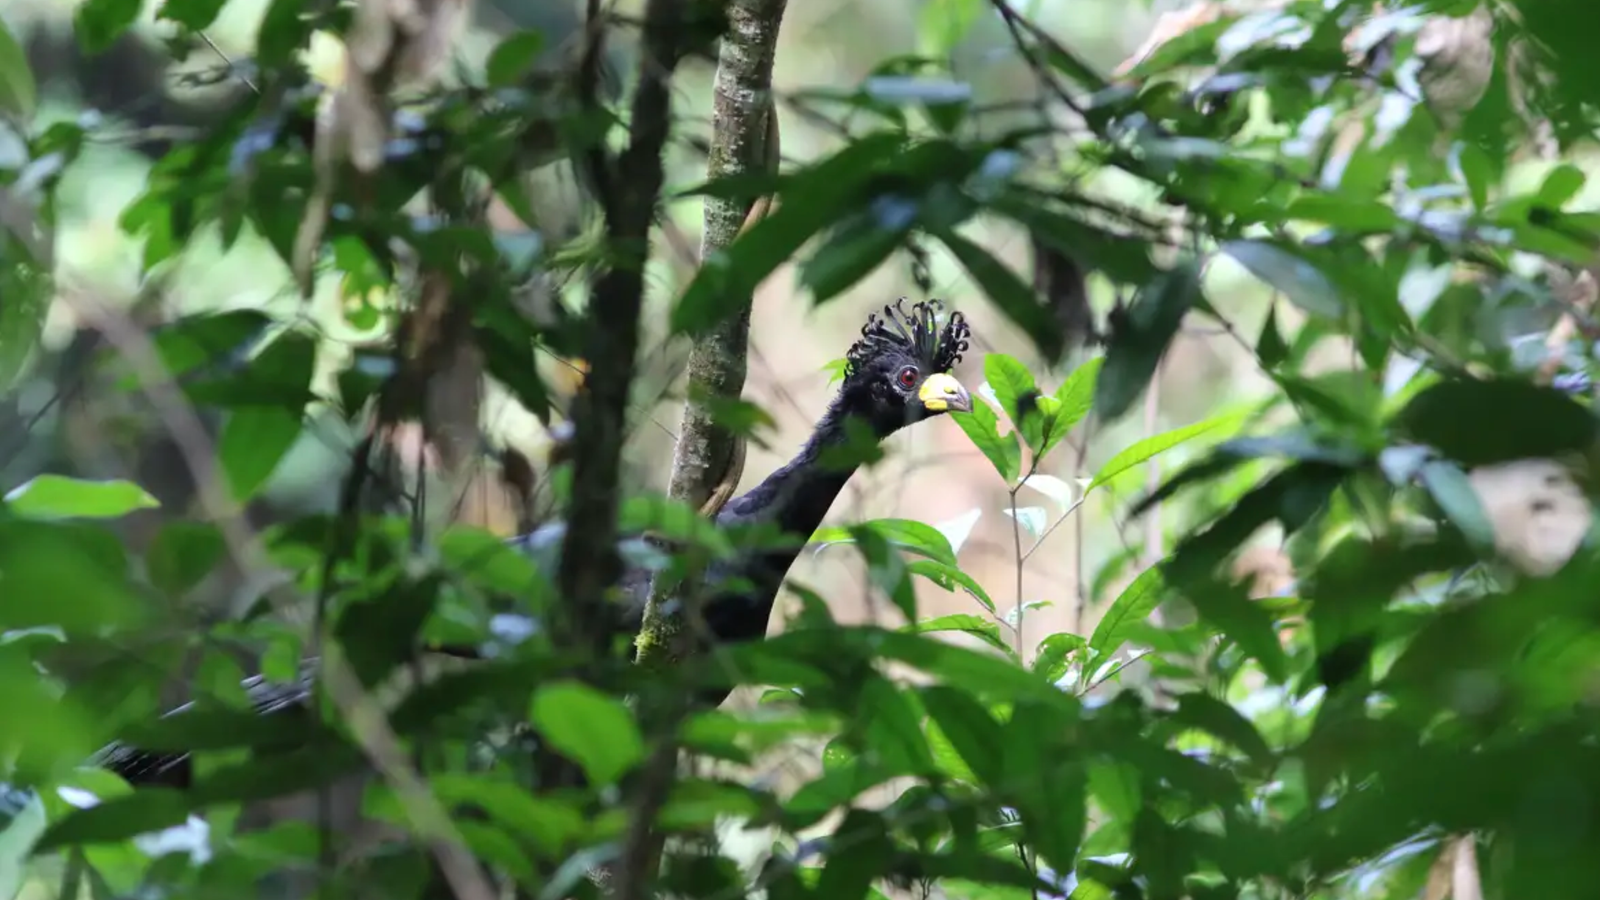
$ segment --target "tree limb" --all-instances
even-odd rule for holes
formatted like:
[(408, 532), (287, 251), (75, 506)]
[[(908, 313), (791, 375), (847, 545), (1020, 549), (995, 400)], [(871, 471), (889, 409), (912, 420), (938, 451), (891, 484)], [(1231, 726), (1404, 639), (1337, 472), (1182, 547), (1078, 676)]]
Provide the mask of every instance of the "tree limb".
[(671, 119), (670, 79), (680, 59), (686, 32), (687, 0), (650, 0), (645, 11), (638, 86), (632, 106), (630, 141), (614, 173), (601, 197), (612, 264), (595, 282), (587, 318), (586, 359), (607, 361), (592, 368), (573, 404), (573, 460), (572, 502), (561, 553), (558, 584), (571, 612), (577, 639), (591, 645), (605, 635), (599, 622), (606, 590), (617, 583), (622, 567), (615, 545), (619, 474), (627, 401), (635, 367), (643, 292), (643, 270), (649, 254), (650, 231), (663, 178), (662, 151), (668, 137)]
[[(715, 84), (712, 139), (708, 163), (709, 179), (776, 168), (780, 151), (776, 108), (772, 101), (771, 74), (786, 0), (731, 0), (727, 6), (728, 30), (722, 38)], [(748, 341), (752, 297), (744, 297), (737, 313), (696, 340), (688, 360), (688, 394), (674, 460), (669, 496), (714, 515), (736, 487), (743, 465), (743, 440), (713, 421), (710, 400), (739, 398), (747, 375)], [(739, 199), (706, 198), (705, 221), (700, 263), (729, 247), (743, 230), (768, 213), (772, 201), (764, 196), (748, 207)], [(682, 625), (677, 616), (667, 614), (653, 589), (638, 640), (639, 662), (647, 665), (669, 656)]]

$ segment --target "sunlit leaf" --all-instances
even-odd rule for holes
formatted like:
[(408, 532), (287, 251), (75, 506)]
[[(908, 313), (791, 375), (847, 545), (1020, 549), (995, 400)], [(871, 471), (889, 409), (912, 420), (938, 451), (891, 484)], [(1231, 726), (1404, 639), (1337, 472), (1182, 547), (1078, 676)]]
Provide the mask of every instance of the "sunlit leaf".
[(973, 443), (990, 461), (1003, 480), (1009, 483), (1020, 474), (1021, 450), (1018, 437), (1014, 431), (1002, 436), (999, 432), (999, 419), (995, 412), (984, 404), (974, 404), (973, 412), (969, 413), (950, 413), (952, 417)]
[[(35, 80), (23, 48), (4, 23), (0, 21), (0, 115), (8, 115), (25, 122), (31, 117), (35, 106), (37, 90)], [(1, 890), (0, 896), (11, 896)]]
[(101, 481), (82, 480), (58, 475), (40, 475), (7, 493), (4, 498), (5, 505), (16, 514), (36, 518), (66, 519), (75, 518), (102, 519), (119, 518), (135, 511), (160, 507), (159, 502), (142, 488), (130, 482), (117, 480)]
[(1105, 611), (1088, 641), (1088, 647), (1093, 660), (1104, 660), (1121, 648), (1132, 626), (1145, 620), (1159, 605), (1165, 595), (1166, 584), (1159, 565), (1148, 568), (1130, 583)]
[(1138, 441), (1118, 453), (1104, 464), (1092, 479), (1085, 493), (1110, 481), (1122, 473), (1178, 445), (1223, 425), (1231, 424), (1237, 420), (1235, 416), (1218, 416)]
[(535, 691), (530, 708), (530, 718), (551, 745), (581, 766), (593, 784), (600, 786), (613, 784), (645, 757), (645, 745), (639, 729), (627, 707), (612, 697), (577, 682), (566, 681), (543, 685)]

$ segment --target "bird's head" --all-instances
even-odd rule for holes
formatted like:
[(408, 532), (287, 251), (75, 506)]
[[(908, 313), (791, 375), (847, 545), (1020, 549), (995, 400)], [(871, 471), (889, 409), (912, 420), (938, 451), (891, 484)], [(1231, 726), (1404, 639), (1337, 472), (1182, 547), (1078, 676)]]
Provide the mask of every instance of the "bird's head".
[(969, 329), (961, 313), (952, 311), (943, 323), (939, 322), (942, 305), (937, 300), (915, 303), (908, 312), (903, 299), (870, 316), (858, 340), (847, 354), (843, 396), (851, 411), (868, 419), (883, 434), (919, 420), (950, 411), (971, 411), (971, 394), (949, 373), (968, 347)]

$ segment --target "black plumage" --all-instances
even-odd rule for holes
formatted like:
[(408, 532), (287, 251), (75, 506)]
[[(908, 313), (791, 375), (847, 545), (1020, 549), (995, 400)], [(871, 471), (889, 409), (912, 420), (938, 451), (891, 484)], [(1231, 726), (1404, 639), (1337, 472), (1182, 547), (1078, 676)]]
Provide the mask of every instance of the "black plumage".
[[(783, 580), (806, 540), (818, 527), (857, 466), (826, 459), (829, 450), (846, 446), (855, 420), (879, 441), (915, 422), (950, 411), (971, 411), (971, 395), (949, 373), (968, 346), (969, 327), (958, 311), (941, 324), (939, 302), (916, 303), (907, 311), (903, 300), (870, 317), (847, 356), (842, 386), (799, 453), (751, 490), (729, 501), (714, 519), (721, 526), (769, 523), (796, 539), (778, 548), (710, 566), (702, 584), (704, 629), (720, 644), (762, 639)], [(107, 748), (99, 762), (134, 782), (187, 783), (189, 766), (183, 755), (145, 753), (126, 748)], [(635, 565), (623, 579), (626, 599), (617, 626), (633, 634), (638, 630), (649, 587), (649, 571)], [(509, 540), (552, 572), (565, 527), (556, 523)], [(304, 686), (276, 689), (256, 679), (246, 687), (263, 712), (285, 713), (303, 703), (309, 692)], [(725, 690), (702, 698), (713, 705), (726, 698)]]

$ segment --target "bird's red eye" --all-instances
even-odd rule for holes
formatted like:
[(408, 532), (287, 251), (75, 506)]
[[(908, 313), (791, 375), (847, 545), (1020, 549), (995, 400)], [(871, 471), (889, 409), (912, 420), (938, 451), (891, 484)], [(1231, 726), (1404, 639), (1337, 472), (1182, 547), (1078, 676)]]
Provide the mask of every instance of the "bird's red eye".
[(907, 367), (900, 371), (898, 378), (900, 385), (908, 388), (914, 386), (916, 382), (918, 373), (914, 367)]

